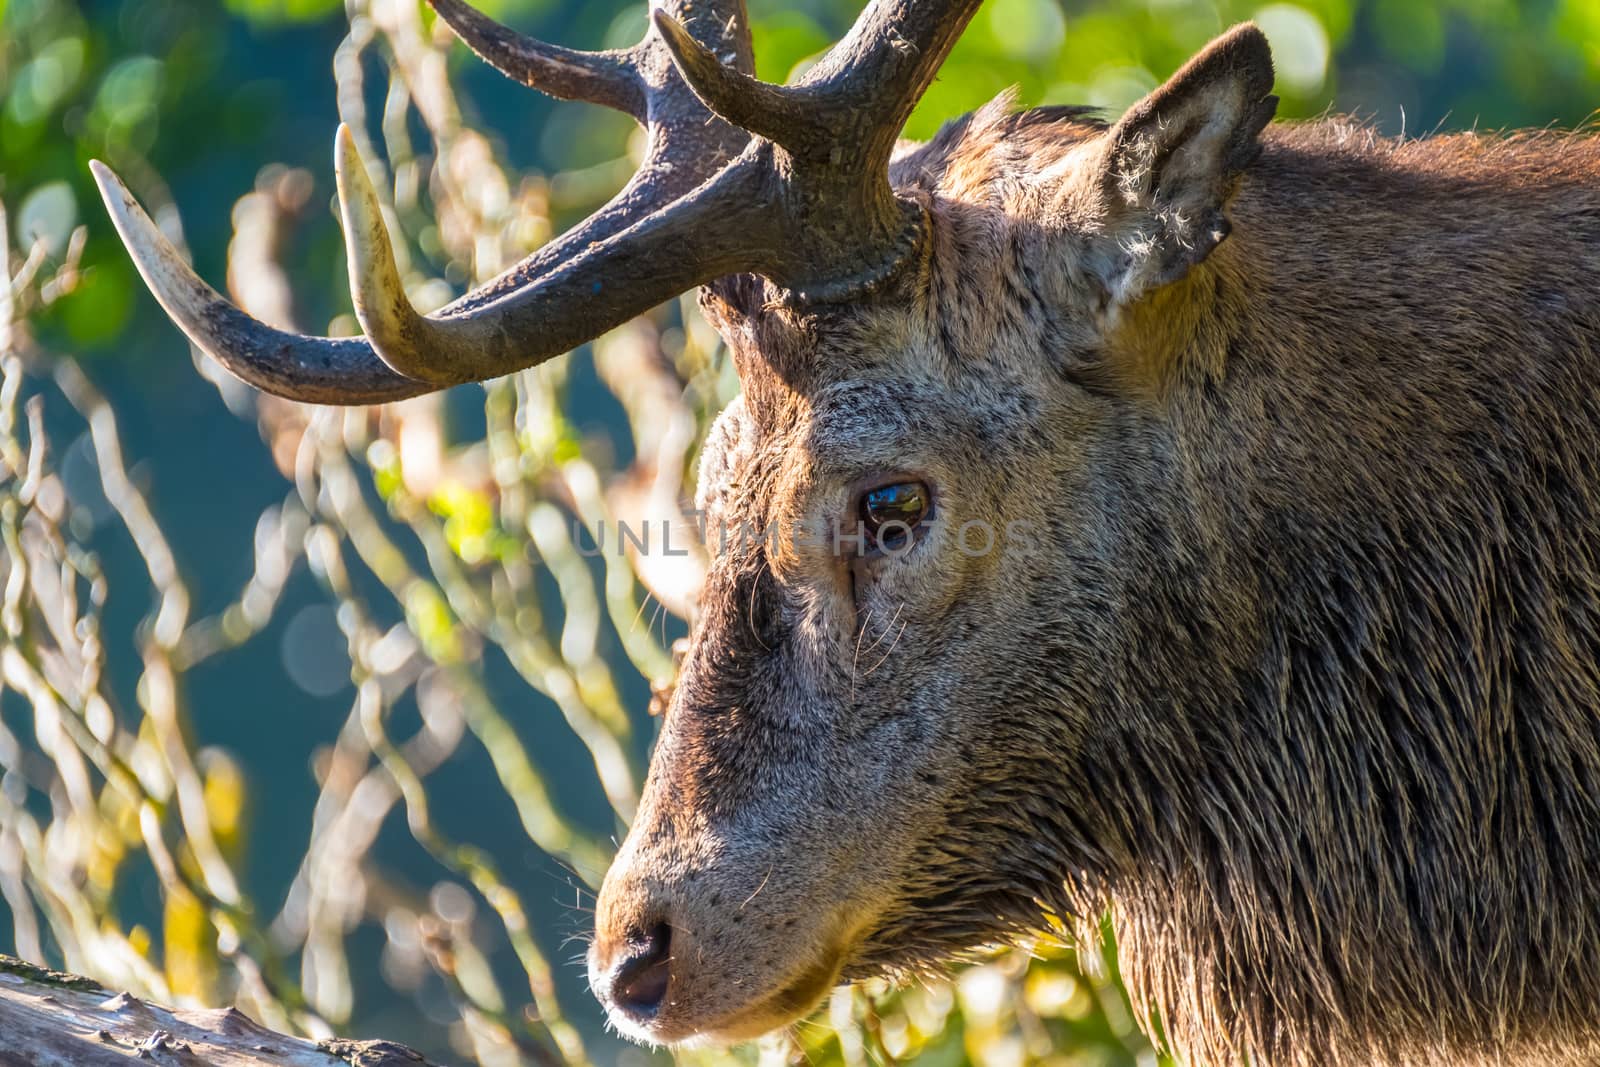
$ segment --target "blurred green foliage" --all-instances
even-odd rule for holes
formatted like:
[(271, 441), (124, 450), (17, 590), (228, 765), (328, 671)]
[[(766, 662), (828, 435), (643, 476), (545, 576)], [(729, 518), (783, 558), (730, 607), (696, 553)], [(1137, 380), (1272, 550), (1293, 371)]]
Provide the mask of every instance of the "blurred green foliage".
[[(136, 427), (134, 455), (161, 455), (155, 471), (178, 470), (206, 441), (245, 441), (239, 458), (223, 457), (228, 493), (167, 485), (173, 539), (199, 602), (223, 603), (249, 574), (236, 541), (213, 534), (229, 524), (227, 497), (271, 500), (283, 485), (221, 405), (199, 402), (182, 341), (143, 289), (103, 215), (85, 166), (90, 157), (110, 162), (151, 205), (182, 204), (184, 234), (203, 275), (221, 281), (238, 202), (268, 163), (308, 168), (317, 185), (291, 239), (280, 251), (305, 324), (317, 328), (349, 312), (327, 160), (341, 86), (383, 131), (397, 176), (435, 150), (415, 115), (391, 116), (381, 55), (359, 54), (336, 84), (332, 65), (349, 29), (344, 4), (329, 0), (0, 0), (0, 189), (12, 247), (59, 268), (59, 285), (27, 308), (40, 349), (80, 357)], [(1284, 117), (1311, 117), (1333, 108), (1368, 116), (1387, 132), (1583, 123), (1600, 103), (1600, 2), (1589, 0), (1271, 0), (989, 0), (912, 119), (907, 134), (919, 137), (1014, 85), (1023, 105), (1076, 102), (1116, 112), (1151, 89), (1212, 35), (1239, 19), (1256, 18), (1273, 42)], [(797, 1029), (795, 1044), (813, 1064), (874, 1065), (912, 1056), (927, 1064), (1146, 1064), (1154, 1061), (1114, 980), (1085, 980), (1070, 949), (1044, 945), (1037, 961), (1014, 953), (925, 988), (836, 995), (819, 1024)], [(468, 625), (450, 568), (513, 571), (542, 504), (512, 523), (505, 501), (449, 478), (413, 498), (397, 448), (382, 434), (360, 457), (371, 496), (424, 541), (437, 582), (410, 573), (405, 555), (382, 545), (369, 569), (393, 584), (397, 612), (434, 666), (453, 671), (480, 658), (478, 623)], [(596, 206), (626, 178), (634, 132), (625, 120), (584, 106), (554, 105), (501, 78), (458, 46), (448, 56), (467, 126), (489, 133), (496, 162), (521, 179), (507, 202), (541, 205), (529, 220), (489, 220), (523, 246)], [(291, 791), (304, 783), (305, 751), (280, 752), (221, 732), (239, 766), (218, 758), (205, 768), (206, 803), (222, 849), (297, 858), (304, 830), (258, 818), (270, 841), (247, 842), (244, 812), (251, 784)], [(517, 394), (523, 408), (567, 398), (579, 408), (518, 425), (512, 449), (564, 470), (611, 448), (620, 467), (633, 445), (614, 398), (584, 384), (589, 365), (575, 359), (570, 391)], [(794, 78), (851, 24), (859, 0), (750, 0), (759, 72), (772, 81)], [(485, 0), (480, 7), (519, 28), (576, 47), (627, 46), (644, 32), (645, 5), (637, 0)], [(502, 780), (519, 782), (522, 822), (573, 848), (612, 823), (606, 793), (591, 781), (561, 795), (586, 798), (578, 831), (537, 823), (529, 798), (545, 788), (485, 699), (471, 721), (494, 745)], [(156, 917), (171, 989), (215, 989), (218, 961), (203, 943), (217, 931), (196, 895), (160, 895)], [(458, 291), (482, 265), (468, 262), (428, 194), (396, 206), (429, 292)], [(453, 998), (499, 1026), (517, 1022), (494, 981), (524, 966), (523, 982), (543, 995), (529, 940), (452, 971)], [(490, 394), (487, 413), (448, 405), (439, 417), (459, 450), (504, 449), (493, 428), (509, 424), (505, 394)], [(483, 855), (442, 845), (430, 826), (423, 843), (529, 939)], [(525, 894), (544, 953), (567, 916), (541, 885)], [(305, 700), (270, 663), (239, 679), (285, 707)], [(475, 830), (477, 796), (433, 793), (435, 819)], [(373, 1007), (375, 996), (334, 1021), (368, 1032), (409, 1014)], [(726, 398), (727, 378), (701, 366), (692, 405), (700, 415)], [(376, 981), (395, 939), (352, 947), (358, 975)], [(651, 341), (685, 359), (697, 327), (685, 322)], [(258, 868), (246, 870), (249, 897), (270, 896), (282, 884)], [(105, 565), (113, 590), (138, 566), (132, 556)], [(618, 625), (618, 643), (602, 650), (621, 672), (630, 632)], [(644, 1054), (596, 1043), (596, 1058), (642, 1061)], [(581, 984), (573, 967), (555, 975), (570, 1004)], [(569, 626), (558, 642), (563, 658), (585, 642)], [(642, 712), (643, 683), (632, 677), (628, 714)], [(153, 939), (137, 924), (126, 939), (143, 954)], [(341, 628), (360, 593), (340, 591)], [(609, 437), (579, 432), (584, 422), (610, 424)], [(0, 950), (16, 950), (12, 931), (0, 923)], [(392, 767), (395, 757), (380, 735), (372, 745)], [(626, 718), (605, 725), (625, 739)]]

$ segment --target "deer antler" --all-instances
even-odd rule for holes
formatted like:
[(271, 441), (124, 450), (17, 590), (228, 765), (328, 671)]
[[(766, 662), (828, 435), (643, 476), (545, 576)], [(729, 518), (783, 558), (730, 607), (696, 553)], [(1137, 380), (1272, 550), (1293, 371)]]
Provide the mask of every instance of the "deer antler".
[(510, 78), (560, 99), (593, 103), (629, 114), (642, 123), (648, 122), (648, 97), (639, 64), (641, 48), (598, 52), (582, 52), (551, 45), (512, 31), (487, 17), (460, 0), (430, 0), (435, 10), (476, 55)]
[(920, 239), (923, 209), (896, 197), (888, 182), (887, 164), (900, 128), (981, 0), (873, 0), (849, 34), (797, 86), (779, 87), (753, 79), (744, 0), (668, 0), (653, 13), (653, 32), (631, 50), (606, 53), (572, 52), (520, 37), (455, 0), (433, 0), (440, 15), (485, 59), (514, 78), (558, 96), (604, 103), (639, 117), (651, 134), (646, 160), (626, 188), (594, 215), (511, 270), (432, 316), (417, 313), (404, 293), (377, 198), (347, 130), (336, 139), (336, 166), (354, 302), (365, 339), (324, 339), (282, 333), (252, 319), (198, 279), (108, 167), (91, 165), (113, 219), (149, 287), (191, 340), (246, 382), (291, 399), (340, 404), (380, 402), (505, 374), (546, 361), (697, 285), (740, 271), (763, 274), (802, 300), (832, 300), (863, 293), (890, 277)]

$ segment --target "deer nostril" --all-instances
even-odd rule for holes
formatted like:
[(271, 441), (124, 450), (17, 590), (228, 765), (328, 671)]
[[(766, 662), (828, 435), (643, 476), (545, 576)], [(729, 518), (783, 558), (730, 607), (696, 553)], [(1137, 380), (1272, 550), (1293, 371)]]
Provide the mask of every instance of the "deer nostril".
[(643, 1021), (654, 1017), (665, 997), (670, 980), (671, 948), (671, 931), (667, 923), (659, 923), (642, 936), (630, 939), (627, 954), (615, 968), (611, 985), (612, 997), (617, 1007), (634, 1018)]

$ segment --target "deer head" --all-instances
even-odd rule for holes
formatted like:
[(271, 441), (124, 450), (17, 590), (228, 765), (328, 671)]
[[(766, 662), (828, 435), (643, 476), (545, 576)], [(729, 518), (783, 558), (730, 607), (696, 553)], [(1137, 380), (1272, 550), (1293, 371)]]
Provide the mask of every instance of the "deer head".
[(1128, 727), (1099, 715), (1136, 661), (1139, 635), (1113, 631), (1118, 599), (1139, 587), (1126, 544), (1159, 536), (1167, 518), (1136, 490), (1169, 457), (1136, 415), (1184, 372), (1169, 356), (1209, 327), (1185, 311), (1187, 297), (1216, 288), (1231, 200), (1275, 105), (1266, 41), (1252, 26), (1231, 31), (1111, 128), (1069, 108), (1013, 113), (1005, 99), (952, 124), (925, 146), (896, 144), (899, 131), (980, 0), (873, 0), (847, 36), (795, 86), (755, 81), (741, 0), (665, 0), (644, 42), (622, 54), (574, 54), (511, 34), (454, 0), (433, 0), (440, 14), (487, 60), (531, 86), (631, 112), (651, 133), (644, 167), (609, 206), (511, 271), (435, 315), (418, 315), (403, 295), (375, 197), (346, 132), (338, 139), (338, 180), (360, 340), (285, 335), (246, 317), (191, 273), (108, 169), (95, 167), (108, 207), (150, 287), (190, 339), (240, 377), (280, 396), (341, 405), (390, 400), (534, 366), (694, 286), (735, 357), (744, 392), (717, 421), (702, 455), (699, 495), (714, 559), (637, 818), (602, 888), (589, 960), (592, 985), (623, 1032), (653, 1042), (751, 1037), (805, 1013), (841, 978), (917, 969), (981, 942), (1036, 927), (1043, 909), (1095, 918), (1128, 827), (1102, 803), (1096, 758)]

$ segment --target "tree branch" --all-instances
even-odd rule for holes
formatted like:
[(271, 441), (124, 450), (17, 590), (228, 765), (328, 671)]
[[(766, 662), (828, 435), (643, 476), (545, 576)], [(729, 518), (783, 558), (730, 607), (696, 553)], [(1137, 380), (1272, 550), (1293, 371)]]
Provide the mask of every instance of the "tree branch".
[(265, 1029), (234, 1008), (211, 1010), (171, 1010), (146, 1003), (125, 993), (115, 995), (90, 979), (51, 971), (0, 954), (0, 1067), (116, 1067), (139, 1061), (173, 1067), (393, 1067), (432, 1067), (428, 1060), (406, 1047), (392, 1042), (336, 1040), (313, 1042)]

